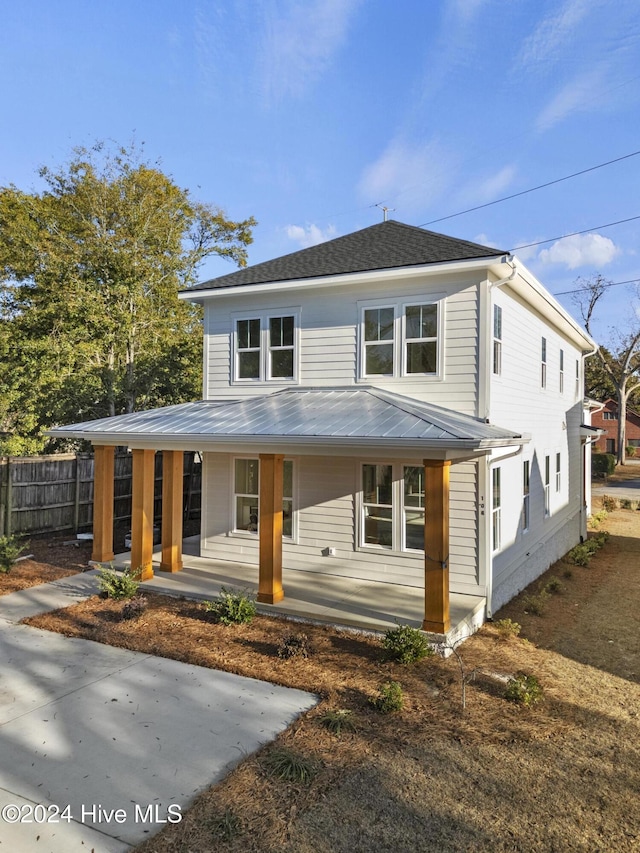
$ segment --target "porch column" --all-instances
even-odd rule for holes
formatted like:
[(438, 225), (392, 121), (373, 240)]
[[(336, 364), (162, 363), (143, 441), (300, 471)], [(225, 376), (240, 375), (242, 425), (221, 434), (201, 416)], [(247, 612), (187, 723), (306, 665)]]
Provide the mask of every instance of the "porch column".
[(260, 602), (274, 604), (283, 599), (284, 593), (282, 586), (282, 537), (283, 515), (283, 455), (271, 454), (259, 454), (259, 584), (257, 600)]
[(115, 447), (96, 445), (94, 449), (94, 483), (93, 506), (93, 537), (92, 560), (98, 562), (108, 562), (114, 560), (113, 541), (114, 485), (114, 455)]
[(133, 572), (140, 570), (140, 580), (147, 580), (153, 577), (152, 559), (153, 551), (153, 519), (154, 503), (155, 451), (147, 449), (133, 449), (132, 454), (132, 531), (131, 568)]
[(450, 462), (439, 460), (424, 460), (425, 482), (425, 527), (424, 531), (425, 561), (425, 616), (422, 628), (426, 631), (443, 634), (450, 629), (449, 578), (449, 488)]
[(162, 495), (162, 553), (160, 571), (177, 572), (183, 568), (182, 555), (183, 497), (184, 464), (183, 459), (184, 455), (182, 451), (162, 451), (162, 472), (163, 476)]

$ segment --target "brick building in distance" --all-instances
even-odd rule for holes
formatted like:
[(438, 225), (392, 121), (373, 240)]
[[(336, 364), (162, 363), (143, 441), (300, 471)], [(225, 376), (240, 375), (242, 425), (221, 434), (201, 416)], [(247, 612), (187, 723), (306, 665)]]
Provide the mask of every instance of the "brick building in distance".
[[(613, 454), (617, 454), (618, 444), (618, 423), (619, 419), (618, 402), (610, 397), (604, 404), (604, 409), (593, 412), (591, 426), (604, 430), (605, 434), (600, 436), (594, 443), (596, 450)], [(640, 457), (640, 414), (627, 406), (626, 421), (626, 447), (632, 446), (638, 449), (635, 454)]]

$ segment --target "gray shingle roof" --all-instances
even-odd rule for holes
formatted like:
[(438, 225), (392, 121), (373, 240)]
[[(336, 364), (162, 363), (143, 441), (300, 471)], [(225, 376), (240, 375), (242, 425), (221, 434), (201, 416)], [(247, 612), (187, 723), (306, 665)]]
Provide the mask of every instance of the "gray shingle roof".
[(49, 431), (53, 437), (74, 437), (120, 444), (141, 439), (187, 439), (197, 444), (251, 439), (256, 443), (290, 441), (292, 445), (307, 441), (331, 444), (356, 443), (362, 447), (379, 443), (401, 445), (405, 442), (426, 447), (457, 448), (504, 446), (523, 443), (520, 435), (457, 412), (371, 387), (326, 389), (318, 388), (295, 388), (241, 400), (196, 402), (60, 427)]
[(332, 240), (200, 283), (186, 292), (244, 285), (285, 281), (454, 261), (496, 257), (508, 253), (499, 249), (488, 247), (389, 220)]

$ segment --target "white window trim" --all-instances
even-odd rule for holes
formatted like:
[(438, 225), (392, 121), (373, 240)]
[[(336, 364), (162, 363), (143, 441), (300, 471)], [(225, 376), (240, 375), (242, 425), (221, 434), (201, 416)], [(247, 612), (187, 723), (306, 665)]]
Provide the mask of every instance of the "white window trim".
[(540, 385), (542, 389), (547, 389), (548, 371), (548, 340), (545, 336), (541, 336), (541, 364)]
[[(230, 385), (280, 384), (288, 386), (300, 384), (300, 328), (301, 310), (299, 306), (253, 311), (233, 312), (230, 316), (232, 327), (230, 339), (231, 350), (230, 359), (231, 374)], [(270, 377), (270, 356), (271, 350), (269, 336), (270, 319), (292, 316), (294, 320), (293, 369), (293, 378)], [(237, 324), (239, 320), (260, 320), (260, 344), (259, 377), (243, 379), (238, 377), (239, 365), (237, 342)]]
[[(492, 376), (502, 376), (502, 351), (503, 343), (502, 320), (502, 306), (495, 304), (493, 305), (492, 328), (492, 350), (491, 354), (492, 364)], [(500, 318), (500, 337), (496, 336), (495, 332), (496, 320), (496, 312), (499, 312)]]
[(562, 453), (558, 450), (555, 455), (555, 490), (556, 494), (560, 494), (562, 486)]
[[(383, 554), (424, 559), (424, 549), (412, 549), (406, 547), (405, 538), (404, 467), (423, 467), (420, 461), (388, 459), (358, 459), (358, 477), (356, 498), (357, 522), (356, 551)], [(363, 490), (363, 465), (387, 465), (392, 467), (392, 543), (391, 547), (364, 542), (365, 522), (365, 506)]]
[[(491, 549), (493, 554), (500, 552), (502, 545), (502, 527), (501, 523), (502, 497), (502, 479), (500, 466), (493, 466), (491, 471)], [(500, 483), (500, 503), (494, 507), (494, 476), (497, 472)], [(494, 534), (497, 529), (497, 536)]]
[(544, 518), (549, 518), (551, 515), (551, 454), (545, 451), (544, 456), (544, 465), (542, 473), (543, 475)]
[(564, 395), (564, 363), (565, 357), (564, 349), (561, 348), (559, 352), (559, 393)]
[[(531, 526), (531, 460), (523, 460), (522, 475), (523, 478), (522, 483), (522, 533), (529, 533)], [(524, 470), (524, 464), (528, 464), (528, 477), (527, 490), (525, 493)]]
[[(258, 531), (249, 531), (237, 527), (237, 497), (256, 497), (259, 507), (259, 472), (258, 475), (258, 496), (235, 492), (235, 466), (236, 460), (244, 459), (257, 460), (259, 465), (259, 457), (252, 455), (235, 455), (231, 457), (229, 486), (231, 498), (229, 530), (227, 536), (251, 540), (258, 543)], [(292, 494), (290, 498), (292, 502), (292, 534), (290, 538), (283, 534), (283, 542), (297, 544), (298, 540), (298, 459), (286, 456), (283, 461), (293, 463), (292, 476)], [(283, 494), (283, 499), (290, 497)]]
[[(400, 379), (406, 381), (429, 382), (444, 380), (444, 348), (446, 293), (435, 293), (426, 298), (417, 295), (414, 299), (405, 297), (400, 302), (391, 302), (387, 299), (358, 301), (359, 318), (358, 333), (358, 374), (357, 381), (362, 382), (380, 381)], [(406, 308), (420, 305), (435, 305), (437, 309), (437, 331), (436, 352), (437, 370), (433, 373), (406, 373)], [(365, 310), (392, 308), (394, 312), (393, 373), (389, 374), (366, 374), (366, 342), (364, 338), (364, 324)]]

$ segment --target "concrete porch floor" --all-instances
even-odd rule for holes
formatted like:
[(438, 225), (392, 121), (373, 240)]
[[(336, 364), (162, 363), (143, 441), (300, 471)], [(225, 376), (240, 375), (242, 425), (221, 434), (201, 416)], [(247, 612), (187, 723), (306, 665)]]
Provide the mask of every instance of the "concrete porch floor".
[[(265, 613), (367, 631), (383, 632), (402, 623), (420, 629), (424, 614), (424, 591), (416, 587), (341, 577), (328, 574), (283, 568), (284, 600), (274, 605), (258, 603), (258, 611)], [(214, 599), (222, 588), (244, 589), (252, 595), (258, 592), (258, 568), (252, 565), (199, 557), (199, 536), (183, 540), (183, 570), (177, 573), (159, 572), (160, 552), (155, 552), (153, 558), (154, 578), (144, 582), (144, 589), (171, 595), (203, 600)], [(451, 628), (446, 637), (451, 642), (472, 634), (483, 624), (486, 602), (484, 597), (450, 593)], [(130, 552), (116, 555), (114, 562), (116, 569), (130, 565)], [(432, 635), (436, 639), (442, 641), (443, 635)]]

